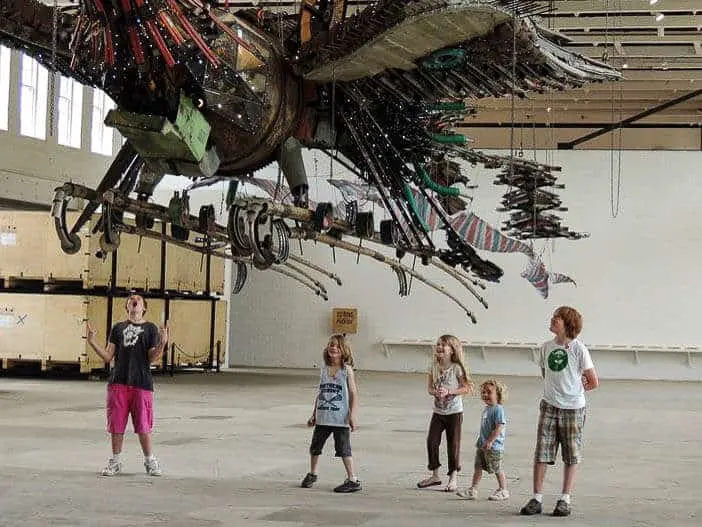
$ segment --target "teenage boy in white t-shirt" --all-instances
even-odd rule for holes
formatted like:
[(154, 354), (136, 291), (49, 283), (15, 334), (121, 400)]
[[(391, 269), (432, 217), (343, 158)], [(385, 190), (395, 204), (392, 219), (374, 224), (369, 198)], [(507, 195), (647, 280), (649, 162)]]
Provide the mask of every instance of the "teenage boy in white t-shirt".
[(533, 515), (542, 513), (542, 492), (547, 464), (553, 465), (560, 445), (564, 469), (562, 494), (553, 511), (554, 516), (570, 516), (570, 495), (575, 479), (577, 467), (582, 458), (583, 429), (585, 422), (586, 405), (585, 392), (598, 388), (599, 380), (588, 349), (577, 338), (582, 329), (582, 315), (571, 307), (562, 306), (555, 311), (550, 323), (550, 329), (555, 335), (554, 339), (543, 344), (540, 351), (539, 363), (544, 381), (544, 393), (541, 401), (533, 470), (533, 497), (521, 510), (521, 515)]

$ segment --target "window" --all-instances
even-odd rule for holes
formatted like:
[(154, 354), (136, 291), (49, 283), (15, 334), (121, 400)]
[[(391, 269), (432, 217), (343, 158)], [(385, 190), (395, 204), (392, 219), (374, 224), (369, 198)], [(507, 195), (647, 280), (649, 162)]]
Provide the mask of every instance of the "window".
[(82, 85), (72, 79), (61, 76), (60, 78), (58, 104), (58, 143), (64, 145), (76, 148), (80, 148), (81, 144), (81, 129), (83, 90)]
[(9, 120), (9, 98), (10, 76), (10, 69), (11, 53), (10, 49), (0, 45), (0, 130), (8, 130)]
[(91, 152), (98, 153), (109, 156), (113, 155), (113, 129), (104, 125), (104, 121), (107, 114), (115, 106), (114, 102), (103, 92), (95, 89), (93, 91), (92, 115), (91, 130)]
[(37, 62), (29, 56), (23, 55), (21, 60), (20, 103), (20, 131), (22, 135), (44, 140), (46, 136), (46, 125), (48, 90), (48, 71)]

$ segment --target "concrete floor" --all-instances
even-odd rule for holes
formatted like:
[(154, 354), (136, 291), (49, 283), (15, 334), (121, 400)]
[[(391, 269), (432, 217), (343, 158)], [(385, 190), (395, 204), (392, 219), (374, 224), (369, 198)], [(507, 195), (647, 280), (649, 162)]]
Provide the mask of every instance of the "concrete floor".
[[(304, 424), (311, 410), (316, 376), (308, 372), (228, 372), (217, 375), (184, 374), (171, 378), (157, 378), (155, 445), (165, 474), (160, 479), (145, 476), (136, 438), (130, 435), (126, 444), (126, 474), (111, 479), (97, 476), (110, 453), (104, 427), (104, 382), (0, 379), (0, 525), (28, 527), (54, 525), (87, 526), (293, 526), (300, 525), (427, 526), (536, 525), (562, 523), (581, 526), (701, 525), (702, 519), (700, 472), (702, 465), (700, 384), (607, 381), (592, 395), (586, 430), (586, 454), (574, 495), (571, 518), (521, 517), (516, 514), (531, 493), (531, 465), (540, 383), (538, 378), (504, 378), (509, 387), (506, 468), (512, 499), (498, 504), (484, 500), (494, 487), (494, 478), (482, 480), (480, 501), (469, 502), (437, 490), (417, 490), (414, 484), (425, 475), (425, 432), (431, 410), (423, 376), (358, 373), (361, 398), (360, 429), (351, 436), (364, 491), (350, 495), (336, 495), (330, 490), (343, 480), (343, 469), (329, 442), (321, 463), (319, 483), (311, 490), (298, 488), (308, 464), (307, 451), (311, 432)], [(469, 482), (481, 402), (476, 398), (466, 399), (461, 487)], [(560, 487), (561, 463), (546, 476), (545, 507), (550, 514)]]

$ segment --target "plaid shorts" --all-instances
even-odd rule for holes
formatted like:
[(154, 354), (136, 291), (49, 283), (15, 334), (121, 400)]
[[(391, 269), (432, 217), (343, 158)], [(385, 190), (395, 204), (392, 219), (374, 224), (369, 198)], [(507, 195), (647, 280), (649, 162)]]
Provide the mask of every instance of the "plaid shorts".
[(480, 469), (490, 474), (497, 474), (502, 472), (502, 464), (504, 453), (503, 451), (493, 450), (488, 450), (481, 448), (476, 448), (474, 466), (475, 469)]
[(555, 407), (542, 400), (540, 404), (540, 412), (538, 424), (537, 439), (535, 454), (535, 462), (541, 463), (554, 464), (559, 446), (560, 444), (562, 460), (566, 464), (577, 464), (582, 460), (583, 438), (583, 431), (585, 423), (586, 411), (585, 407), (578, 409), (563, 409)]

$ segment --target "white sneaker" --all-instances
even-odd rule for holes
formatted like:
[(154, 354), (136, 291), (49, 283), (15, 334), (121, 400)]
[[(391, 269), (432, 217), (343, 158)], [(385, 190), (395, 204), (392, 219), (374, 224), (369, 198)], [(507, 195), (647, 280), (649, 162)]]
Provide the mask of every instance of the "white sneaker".
[(476, 489), (470, 487), (462, 491), (459, 491), (456, 493), (459, 497), (464, 499), (473, 500), (477, 499), (478, 494)]
[(107, 466), (102, 470), (102, 476), (114, 476), (122, 471), (122, 464), (120, 461), (116, 461), (113, 457), (108, 460)]
[(498, 489), (493, 492), (493, 494), (488, 497), (488, 500), (495, 501), (503, 501), (509, 499), (509, 491), (505, 489)]
[(149, 460), (145, 461), (144, 465), (147, 474), (151, 476), (161, 476), (162, 474), (158, 461), (154, 456)]

